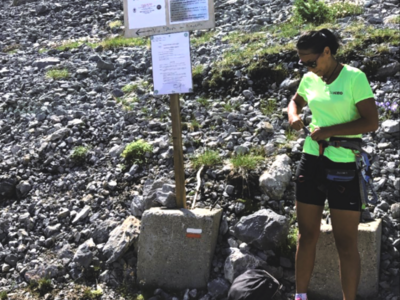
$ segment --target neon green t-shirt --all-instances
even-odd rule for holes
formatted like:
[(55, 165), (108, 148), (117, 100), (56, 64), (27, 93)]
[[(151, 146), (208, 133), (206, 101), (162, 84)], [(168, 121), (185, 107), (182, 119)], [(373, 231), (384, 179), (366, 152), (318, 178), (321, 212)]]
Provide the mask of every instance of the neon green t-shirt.
[[(306, 73), (303, 77), (301, 81), (297, 92), (308, 104), (312, 113), (312, 120), (310, 124), (310, 130), (313, 131), (316, 126), (321, 127), (325, 127), (350, 122), (360, 118), (356, 105), (360, 101), (374, 97), (373, 93), (365, 74), (359, 69), (346, 65), (345, 64), (337, 78), (331, 84), (327, 84), (318, 76), (311, 72)], [(324, 156), (335, 162), (355, 162), (355, 156), (351, 150), (340, 147), (328, 146), (324, 152)], [(308, 136), (305, 141), (303, 148), (303, 152), (313, 155), (319, 156), (319, 144)], [(340, 136), (343, 137), (361, 138), (362, 134), (354, 135)]]

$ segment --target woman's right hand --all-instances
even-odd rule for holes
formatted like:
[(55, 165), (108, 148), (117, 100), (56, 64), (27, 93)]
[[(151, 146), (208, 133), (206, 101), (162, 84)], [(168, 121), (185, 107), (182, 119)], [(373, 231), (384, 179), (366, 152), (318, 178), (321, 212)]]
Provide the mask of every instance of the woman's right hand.
[(299, 115), (295, 115), (290, 117), (289, 118), (289, 123), (292, 128), (298, 131), (302, 129), (304, 126), (304, 124)]

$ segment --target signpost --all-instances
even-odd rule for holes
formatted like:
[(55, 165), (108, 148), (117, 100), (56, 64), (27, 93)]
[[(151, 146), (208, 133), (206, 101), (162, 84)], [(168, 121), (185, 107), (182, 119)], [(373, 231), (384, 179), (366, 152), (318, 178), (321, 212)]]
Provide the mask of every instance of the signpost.
[(191, 67), (189, 31), (215, 27), (214, 6), (213, 0), (124, 0), (125, 37), (136, 37), (151, 36), (153, 72), (154, 94), (169, 94), (172, 123), (172, 128), (174, 155), (174, 166), (176, 187), (177, 207), (186, 209), (186, 197), (181, 128), (179, 93), (188, 93), (193, 92), (192, 74)]

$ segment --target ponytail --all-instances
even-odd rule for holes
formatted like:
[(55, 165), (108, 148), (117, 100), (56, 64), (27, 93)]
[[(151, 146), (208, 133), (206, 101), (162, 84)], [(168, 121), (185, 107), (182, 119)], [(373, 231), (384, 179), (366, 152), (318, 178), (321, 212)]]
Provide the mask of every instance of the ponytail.
[(299, 39), (296, 46), (297, 48), (302, 50), (311, 49), (313, 53), (322, 53), (325, 47), (329, 47), (332, 55), (335, 55), (340, 45), (339, 38), (333, 33), (329, 30), (324, 28), (318, 31), (310, 31), (302, 35)]

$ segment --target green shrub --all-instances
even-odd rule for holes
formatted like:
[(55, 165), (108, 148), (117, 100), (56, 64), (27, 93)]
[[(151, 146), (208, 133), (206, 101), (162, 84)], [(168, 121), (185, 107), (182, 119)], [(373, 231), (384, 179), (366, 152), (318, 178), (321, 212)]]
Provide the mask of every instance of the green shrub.
[(126, 146), (122, 154), (120, 155), (129, 163), (137, 163), (142, 164), (145, 160), (145, 153), (147, 152), (151, 152), (152, 150), (152, 146), (148, 143), (143, 140), (138, 140), (136, 141), (131, 143)]
[(196, 101), (202, 106), (206, 108), (207, 108), (211, 105), (210, 104), (207, 98), (199, 97), (201, 98), (197, 98)]
[(203, 165), (207, 167), (209, 167), (217, 165), (221, 163), (222, 161), (221, 157), (219, 155), (218, 151), (208, 150), (205, 151), (205, 152), (196, 156), (194, 156), (190, 159), (193, 166), (196, 169), (200, 168)]
[(56, 69), (50, 70), (46, 72), (46, 76), (55, 80), (61, 79), (65, 79), (69, 77), (70, 76), (68, 70), (64, 68), (65, 69)]
[(335, 2), (329, 6), (330, 13), (333, 18), (341, 18), (352, 15), (358, 15), (362, 13), (363, 11), (363, 7), (349, 2)]
[(317, 0), (295, 0), (294, 5), (294, 13), (293, 17), (295, 21), (300, 23), (305, 22), (312, 23), (318, 25), (327, 22), (331, 19), (331, 12), (329, 8), (325, 2)]
[(285, 132), (286, 139), (289, 141), (293, 141), (298, 139), (297, 138), (296, 131), (294, 130), (290, 127), (289, 126)]
[(9, 299), (8, 296), (7, 292), (6, 291), (2, 291), (1, 293), (0, 291), (0, 300), (5, 300)]
[(277, 100), (275, 98), (271, 98), (267, 100), (262, 100), (260, 104), (260, 108), (261, 112), (265, 115), (271, 115), (274, 111), (276, 108), (276, 104)]
[(230, 162), (234, 168), (235, 169), (239, 171), (246, 171), (253, 170), (257, 167), (258, 163), (264, 160), (265, 159), (261, 156), (256, 156), (251, 154), (248, 154), (244, 155), (237, 155), (231, 158)]
[(233, 105), (229, 103), (225, 103), (223, 106), (226, 111), (231, 112), (235, 110), (238, 110), (240, 106), (240, 103), (237, 103)]
[(85, 300), (89, 300), (100, 299), (103, 294), (103, 291), (101, 290), (91, 290), (90, 288), (86, 288), (84, 291), (84, 295), (83, 296)]
[(146, 38), (125, 38), (121, 36), (117, 36), (119, 37), (115, 37), (104, 40), (101, 44), (102, 45), (104, 49), (115, 49), (125, 47), (146, 46), (150, 46), (150, 39)]
[(55, 48), (58, 50), (61, 51), (66, 51), (68, 50), (77, 48), (83, 44), (83, 42), (81, 41), (67, 41), (69, 42), (65, 42), (61, 45)]
[(34, 292), (37, 292), (42, 296), (49, 292), (53, 289), (51, 281), (49, 278), (42, 278), (37, 281), (32, 280), (29, 284), (29, 289)]
[(123, 87), (122, 90), (125, 94), (126, 93), (136, 92), (136, 91), (138, 88), (139, 87), (137, 83), (131, 83), (133, 84), (128, 84)]
[(122, 21), (118, 20), (114, 21), (113, 21), (109, 23), (109, 27), (112, 29), (113, 28), (118, 28), (122, 26), (123, 25)]
[(78, 146), (74, 148), (72, 153), (71, 156), (70, 156), (73, 161), (77, 163), (84, 163), (84, 162), (86, 159), (88, 151), (89, 150), (88, 147), (82, 146)]
[(192, 73), (193, 77), (200, 76), (201, 76), (204, 69), (204, 65), (199, 65), (201, 64), (194, 66), (192, 69)]
[(193, 118), (190, 123), (190, 127), (191, 131), (198, 130), (201, 126), (198, 120), (194, 118)]

